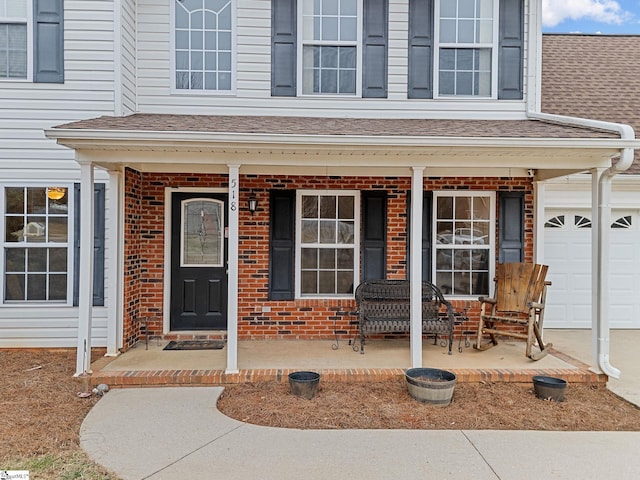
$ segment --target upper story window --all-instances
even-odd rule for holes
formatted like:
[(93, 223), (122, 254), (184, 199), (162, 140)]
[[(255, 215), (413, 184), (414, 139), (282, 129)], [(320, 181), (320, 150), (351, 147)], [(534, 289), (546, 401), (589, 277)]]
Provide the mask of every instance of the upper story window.
[(361, 0), (301, 0), (301, 20), (300, 26), (301, 46), (299, 51), (301, 68), (302, 94), (329, 94), (356, 95), (359, 91), (359, 55), (361, 36), (361, 30), (358, 20), (361, 16)]
[(175, 88), (179, 90), (204, 91), (228, 91), (232, 90), (233, 22), (233, 5), (231, 0), (175, 0)]
[(494, 263), (495, 235), (495, 194), (491, 192), (434, 192), (434, 222), (435, 248), (434, 277), (437, 285), (444, 293), (459, 296), (476, 296), (489, 294), (489, 281)]
[(27, 0), (0, 0), (0, 78), (11, 79), (26, 79), (28, 75), (28, 65), (29, 61), (28, 48), (28, 33), (30, 10)]
[(437, 70), (434, 80), (436, 95), (440, 97), (475, 97), (492, 98), (496, 97), (497, 83), (498, 0), (437, 0), (435, 10), (435, 36), (437, 44), (434, 64)]

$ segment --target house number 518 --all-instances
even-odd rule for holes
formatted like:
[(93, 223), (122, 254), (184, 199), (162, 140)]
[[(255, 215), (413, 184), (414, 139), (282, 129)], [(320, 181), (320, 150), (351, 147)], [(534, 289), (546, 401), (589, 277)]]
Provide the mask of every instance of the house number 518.
[(231, 194), (230, 202), (230, 207), (229, 205), (230, 211), (236, 212), (237, 208), (237, 198), (238, 194), (237, 189), (237, 180), (232, 178), (230, 188), (230, 196)]

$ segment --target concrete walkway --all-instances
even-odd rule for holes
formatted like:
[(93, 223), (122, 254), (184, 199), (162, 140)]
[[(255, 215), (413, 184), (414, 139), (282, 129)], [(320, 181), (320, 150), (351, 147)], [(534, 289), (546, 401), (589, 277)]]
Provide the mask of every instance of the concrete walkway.
[[(640, 471), (640, 432), (576, 432), (421, 430), (297, 430), (257, 426), (236, 421), (221, 414), (215, 406), (222, 387), (112, 389), (89, 413), (80, 429), (81, 445), (92, 459), (121, 476), (122, 480), (194, 478), (206, 478), (280, 480), (298, 478), (309, 480), (333, 478), (366, 479), (499, 479), (504, 480), (577, 479), (582, 480), (612, 478), (618, 480), (637, 479)], [(611, 332), (611, 363), (622, 370), (622, 379), (610, 381), (609, 388), (629, 401), (640, 404), (640, 357), (636, 348), (640, 341), (640, 330)], [(590, 364), (591, 346), (590, 331), (549, 330), (544, 337), (563, 351)]]
[[(607, 386), (613, 393), (640, 407), (640, 330), (610, 330), (610, 361), (613, 366), (621, 371), (620, 379), (609, 378)], [(590, 365), (593, 363), (592, 355), (592, 330), (563, 330), (545, 330), (545, 340), (553, 343), (555, 348), (572, 357)]]
[(298, 430), (256, 426), (230, 419), (216, 410), (216, 402), (222, 387), (202, 387), (194, 388), (166, 387), (156, 388), (112, 390), (90, 411), (81, 429), (81, 445), (93, 459), (127, 480), (148, 479), (209, 478), (278, 480), (300, 478), (311, 480), (333, 478), (366, 479), (500, 479), (504, 480), (577, 479), (636, 479), (640, 470), (640, 432), (597, 432), (470, 431), (380, 430)]

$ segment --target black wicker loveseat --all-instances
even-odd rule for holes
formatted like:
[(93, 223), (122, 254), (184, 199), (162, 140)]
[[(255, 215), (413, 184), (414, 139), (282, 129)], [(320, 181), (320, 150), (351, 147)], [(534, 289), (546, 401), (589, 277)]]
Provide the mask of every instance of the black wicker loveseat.
[[(377, 333), (410, 333), (410, 282), (406, 280), (368, 280), (358, 286), (355, 293), (359, 321), (360, 343), (360, 352), (364, 355), (364, 343), (365, 335)], [(453, 307), (444, 297), (438, 288), (430, 282), (422, 281), (422, 334), (434, 334), (436, 343), (439, 335), (448, 337), (449, 355), (452, 351), (455, 318)]]

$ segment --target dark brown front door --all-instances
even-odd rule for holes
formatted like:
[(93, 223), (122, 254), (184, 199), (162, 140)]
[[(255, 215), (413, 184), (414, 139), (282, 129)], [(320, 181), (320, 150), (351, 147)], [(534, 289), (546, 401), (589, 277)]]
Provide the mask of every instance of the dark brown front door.
[(187, 192), (178, 192), (172, 194), (171, 217), (171, 274), (170, 327), (171, 331), (189, 330), (211, 330), (227, 328), (227, 254), (226, 221), (227, 194)]

